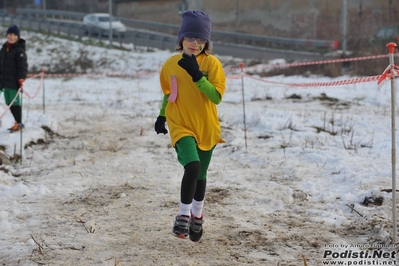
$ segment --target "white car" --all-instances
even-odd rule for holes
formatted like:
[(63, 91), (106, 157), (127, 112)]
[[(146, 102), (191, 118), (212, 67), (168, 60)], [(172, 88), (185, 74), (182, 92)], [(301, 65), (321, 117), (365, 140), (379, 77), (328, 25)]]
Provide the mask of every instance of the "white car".
[(119, 35), (123, 37), (126, 31), (126, 26), (120, 21), (114, 17), (106, 13), (92, 13), (84, 16), (83, 21), (84, 28), (86, 34), (101, 34), (107, 36), (109, 35), (110, 25), (110, 19), (111, 21), (111, 25), (114, 37)]

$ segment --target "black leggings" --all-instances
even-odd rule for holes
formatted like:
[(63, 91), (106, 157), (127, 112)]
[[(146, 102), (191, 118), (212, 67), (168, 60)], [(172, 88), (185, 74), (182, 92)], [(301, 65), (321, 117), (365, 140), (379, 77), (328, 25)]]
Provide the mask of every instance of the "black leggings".
[(15, 121), (18, 123), (22, 123), (22, 110), (21, 106), (16, 106), (12, 105), (10, 108), (10, 110), (13, 116)]
[(201, 168), (199, 160), (194, 162), (188, 163), (185, 167), (185, 169), (181, 184), (181, 202), (185, 204), (191, 204), (194, 197), (195, 201), (201, 201), (205, 198), (206, 183), (206, 179), (198, 180), (198, 178)]

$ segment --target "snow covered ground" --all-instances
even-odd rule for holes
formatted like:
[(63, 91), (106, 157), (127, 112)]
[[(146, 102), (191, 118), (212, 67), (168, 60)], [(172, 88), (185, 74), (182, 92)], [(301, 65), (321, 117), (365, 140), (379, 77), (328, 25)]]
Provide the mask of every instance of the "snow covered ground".
[[(204, 238), (197, 244), (173, 237), (170, 229), (178, 210), (179, 192), (182, 170), (170, 145), (169, 135), (157, 135), (153, 129), (162, 98), (157, 72), (162, 64), (172, 53), (168, 51), (111, 50), (23, 31), (21, 36), (26, 38), (30, 73), (38, 73), (43, 69), (64, 73), (75, 67), (80, 71), (110, 73), (129, 73), (130, 77), (109, 77), (102, 75), (46, 77), (38, 96), (32, 99), (24, 97), (25, 132), (9, 134), (6, 129), (14, 122), (8, 112), (1, 120), (0, 143), (11, 158), (19, 153), (21, 140), (24, 147), (22, 161), (11, 166), (0, 165), (0, 265), (303, 265), (305, 260), (309, 265), (330, 265), (322, 261), (359, 265), (375, 262), (386, 263), (368, 265), (394, 265), (396, 248), (392, 244), (391, 114), (389, 82), (378, 91), (376, 82), (357, 83), (353, 85), (303, 88), (291, 87), (277, 83), (326, 82), (351, 78), (346, 76), (333, 79), (321, 76), (277, 76), (264, 79), (245, 78), (243, 83), (228, 72), (227, 88), (223, 102), (218, 106), (225, 144), (216, 147), (209, 171), (205, 211)], [(41, 82), (36, 78), (27, 80), (24, 91), (33, 95)], [(230, 64), (241, 60), (223, 57), (221, 62)], [(0, 114), (7, 108), (3, 100), (0, 105)], [(245, 124), (242, 94), (243, 88), (245, 99)], [(43, 111), (43, 91), (46, 105)]]

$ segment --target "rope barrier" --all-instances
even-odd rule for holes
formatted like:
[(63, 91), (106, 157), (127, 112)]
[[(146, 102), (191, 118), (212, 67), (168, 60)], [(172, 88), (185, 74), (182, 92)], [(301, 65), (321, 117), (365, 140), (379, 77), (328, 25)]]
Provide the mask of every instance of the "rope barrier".
[[(351, 84), (377, 81), (381, 76), (382, 75), (375, 76), (363, 77), (344, 80), (325, 82), (321, 82), (299, 83), (293, 83), (281, 82), (273, 81), (255, 77), (244, 73), (243, 76), (252, 79), (259, 81), (268, 83), (284, 85), (294, 87), (315, 87), (334, 86), (347, 85)], [(233, 75), (235, 76), (230, 76), (231, 79), (237, 79), (241, 76), (239, 75)]]
[[(159, 72), (155, 71), (148, 71), (146, 72), (126, 73), (119, 72), (109, 73), (102, 73), (98, 72), (92, 73), (46, 73), (45, 76), (48, 77), (72, 77), (91, 76), (96, 76), (117, 77), (129, 77), (133, 78), (143, 76), (150, 76)], [(34, 78), (40, 75), (41, 74), (30, 74), (29, 73), (28, 78)]]
[(38, 87), (38, 88), (33, 96), (28, 93), (29, 92), (23, 91), (24, 95), (25, 95), (29, 98), (32, 99), (36, 97), (39, 93), (42, 86), (42, 85), (44, 78), (44, 71), (43, 71), (39, 74), (35, 76), (40, 76), (40, 81)]
[[(378, 89), (380, 89), (386, 80), (390, 80), (399, 75), (399, 66), (393, 65), (394, 66), (389, 65), (384, 71), (381, 75), (356, 78), (336, 81), (324, 82), (298, 83), (294, 83), (278, 82), (255, 77), (251, 75), (241, 72), (241, 74), (231, 75), (227, 76), (227, 78), (234, 79), (238, 79), (242, 77), (242, 76), (263, 82), (284, 85), (294, 87), (315, 87), (334, 86), (347, 85), (366, 82), (372, 82), (377, 81)], [(362, 60), (366, 60), (378, 58), (384, 58), (390, 55), (378, 55), (374, 56), (369, 56), (353, 58), (339, 59), (297, 63), (280, 65), (266, 65), (270, 67), (285, 67), (300, 66), (322, 64), (341, 62), (346, 62)], [(395, 56), (399, 56), (399, 52), (393, 55)], [(241, 64), (241, 70), (243, 69), (243, 65)]]
[(385, 81), (394, 79), (397, 76), (399, 76), (399, 67), (393, 64), (390, 64), (383, 72), (380, 76), (377, 83), (378, 85), (378, 89), (380, 89), (385, 82)]
[[(383, 54), (379, 55), (367, 56), (348, 58), (336, 59), (321, 60), (305, 62), (292, 63), (284, 64), (275, 64), (265, 65), (261, 67), (264, 69), (285, 68), (292, 67), (303, 66), (318, 65), (336, 63), (350, 62), (368, 60), (374, 59), (387, 58), (389, 54)], [(247, 71), (251, 69), (257, 69), (260, 67), (256, 67), (255, 66), (251, 67), (247, 67), (245, 68)], [(240, 68), (233, 68), (229, 69), (226, 70), (236, 71), (241, 69)], [(395, 56), (399, 56), (399, 52), (393, 55)]]
[(23, 89), (19, 88), (17, 93), (16, 94), (16, 95), (9, 105), (7, 106), (5, 110), (0, 116), (0, 121), (3, 118), (6, 113), (10, 108), (12, 105), (16, 100), (22, 90)]

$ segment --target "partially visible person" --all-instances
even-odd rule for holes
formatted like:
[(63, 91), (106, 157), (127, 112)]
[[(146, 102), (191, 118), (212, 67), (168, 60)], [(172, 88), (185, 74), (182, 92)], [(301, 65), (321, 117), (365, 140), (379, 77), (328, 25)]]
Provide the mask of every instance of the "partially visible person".
[(164, 134), (169, 133), (164, 124), (167, 122), (170, 133), (171, 142), (177, 154), (177, 159), (184, 169), (180, 190), (180, 209), (175, 219), (172, 231), (175, 236), (182, 238), (188, 237), (195, 242), (200, 240), (203, 234), (204, 215), (203, 210), (205, 199), (207, 171), (211, 160), (213, 151), (217, 144), (224, 142), (221, 137), (221, 130), (216, 106), (221, 102), (225, 91), (226, 79), (222, 65), (218, 58), (211, 54), (209, 48), (211, 36), (211, 17), (199, 10), (187, 10), (182, 15), (182, 22), (178, 34), (178, 46), (176, 50), (182, 52), (168, 58), (162, 67), (160, 75), (160, 83), (164, 96), (159, 115), (155, 123), (155, 132)]
[(11, 132), (22, 130), (24, 126), (22, 122), (22, 111), (20, 95), (18, 93), (19, 88), (23, 88), (23, 84), (26, 78), (28, 69), (28, 64), (25, 49), (25, 40), (20, 38), (20, 31), (17, 25), (13, 25), (8, 28), (6, 34), (7, 41), (3, 45), (0, 51), (0, 89), (3, 90), (6, 104), (9, 106), (16, 96), (18, 96), (10, 108), (10, 109), (15, 121), (14, 125), (8, 129)]

